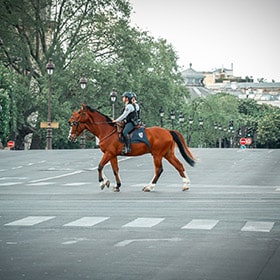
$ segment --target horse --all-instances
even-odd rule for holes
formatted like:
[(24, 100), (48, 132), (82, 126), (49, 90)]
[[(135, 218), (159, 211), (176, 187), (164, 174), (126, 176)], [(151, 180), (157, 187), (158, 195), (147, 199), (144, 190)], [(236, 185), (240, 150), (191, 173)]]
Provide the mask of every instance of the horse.
[[(123, 143), (120, 141), (116, 126), (109, 117), (88, 105), (82, 104), (82, 108), (78, 111), (74, 112), (68, 122), (70, 126), (68, 140), (74, 143), (84, 130), (87, 130), (99, 138), (99, 146), (103, 154), (98, 166), (98, 177), (101, 190), (103, 190), (106, 185), (109, 189), (110, 182), (104, 174), (103, 169), (106, 164), (110, 162), (115, 178), (116, 184), (113, 188), (113, 192), (120, 192), (121, 182), (119, 175), (118, 156), (122, 155)], [(145, 192), (153, 191), (159, 178), (163, 171), (162, 159), (165, 158), (179, 173), (182, 178), (183, 184), (182, 191), (187, 191), (190, 187), (190, 181), (185, 172), (184, 166), (176, 156), (175, 151), (176, 143), (181, 154), (185, 160), (190, 166), (194, 166), (195, 162), (195, 159), (187, 145), (181, 133), (175, 130), (170, 130), (157, 126), (145, 128), (147, 138), (150, 144), (149, 146), (144, 143), (131, 143), (131, 152), (125, 155), (128, 156), (138, 156), (149, 153), (153, 156), (154, 170), (155, 174), (150, 183), (142, 189)]]

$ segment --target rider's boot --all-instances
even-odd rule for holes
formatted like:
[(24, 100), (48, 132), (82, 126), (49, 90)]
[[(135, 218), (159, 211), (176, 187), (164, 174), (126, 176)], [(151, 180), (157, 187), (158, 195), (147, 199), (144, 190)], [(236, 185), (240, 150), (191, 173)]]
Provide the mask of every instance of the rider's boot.
[(125, 154), (127, 154), (131, 152), (131, 140), (128, 135), (126, 138), (124, 135), (124, 141), (125, 145), (124, 145), (122, 153)]

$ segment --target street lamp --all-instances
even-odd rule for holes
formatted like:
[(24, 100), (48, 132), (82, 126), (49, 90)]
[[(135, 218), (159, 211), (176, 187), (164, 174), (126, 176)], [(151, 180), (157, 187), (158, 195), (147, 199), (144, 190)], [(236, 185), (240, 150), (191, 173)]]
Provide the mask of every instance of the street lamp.
[(174, 125), (175, 115), (175, 113), (173, 109), (170, 113), (170, 116), (172, 125), (172, 129), (174, 129)]
[(112, 104), (112, 116), (114, 120), (115, 117), (115, 104), (117, 100), (117, 93), (115, 89), (113, 87), (111, 94), (110, 92), (110, 97)]
[(191, 117), (189, 117), (189, 124), (188, 139), (188, 144), (190, 145), (191, 142), (192, 132), (193, 118)]
[(47, 72), (49, 76), (48, 85), (48, 110), (47, 127), (47, 135), (46, 140), (47, 138), (47, 149), (50, 150), (52, 149), (52, 135), (51, 118), (51, 76), (52, 76), (55, 65), (54, 65), (52, 60), (50, 57), (49, 61), (46, 66)]
[(202, 148), (202, 143), (201, 145), (202, 139), (202, 134), (203, 122), (203, 118), (201, 117), (199, 117), (199, 121), (200, 133), (200, 148)]
[[(85, 78), (85, 74), (83, 74), (81, 79), (80, 80), (80, 86), (83, 92), (83, 95), (82, 93), (83, 98), (82, 99), (84, 104), (84, 90), (86, 89), (87, 83), (87, 79)], [(81, 138), (81, 148), (84, 149), (85, 149), (86, 145), (85, 140), (85, 131), (83, 131)]]
[(180, 112), (179, 117), (179, 121), (181, 130), (182, 130), (182, 126), (184, 122), (184, 117), (182, 113), (183, 112)]
[(223, 147), (222, 146), (222, 137), (221, 139), (222, 135), (221, 134), (222, 128), (221, 124), (218, 124), (219, 136), (219, 148)]
[(217, 133), (218, 125), (215, 121), (214, 124), (214, 132), (215, 130), (214, 139), (215, 143), (213, 144), (216, 146), (214, 146), (216, 149), (217, 139)]
[(164, 113), (164, 109), (161, 107), (159, 111), (160, 116), (161, 120), (161, 127), (163, 127), (163, 121)]
[(86, 87), (87, 85), (87, 79), (85, 78), (85, 74), (83, 74), (81, 79), (80, 80), (80, 86), (83, 91)]

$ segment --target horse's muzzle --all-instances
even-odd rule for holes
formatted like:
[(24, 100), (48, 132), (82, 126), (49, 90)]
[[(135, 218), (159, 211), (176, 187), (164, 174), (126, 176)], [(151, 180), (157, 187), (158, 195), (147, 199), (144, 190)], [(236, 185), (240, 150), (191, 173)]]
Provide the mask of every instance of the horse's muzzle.
[(69, 133), (68, 140), (68, 141), (73, 142), (77, 142), (77, 139), (76, 135), (70, 134)]

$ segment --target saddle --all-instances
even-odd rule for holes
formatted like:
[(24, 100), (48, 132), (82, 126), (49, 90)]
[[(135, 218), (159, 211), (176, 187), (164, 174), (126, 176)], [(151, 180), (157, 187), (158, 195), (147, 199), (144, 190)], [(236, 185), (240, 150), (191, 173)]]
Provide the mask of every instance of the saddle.
[[(129, 134), (130, 140), (131, 138), (131, 143), (145, 143), (150, 149), (150, 144), (147, 138), (144, 126), (140, 124), (136, 125), (138, 126), (135, 126), (131, 133)], [(125, 122), (123, 121), (115, 123), (117, 124), (117, 129), (118, 137), (120, 142), (124, 143), (123, 136), (123, 132), (122, 134), (125, 124)]]

